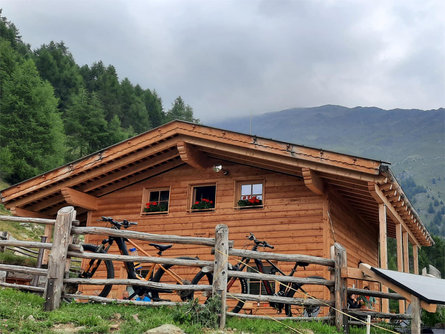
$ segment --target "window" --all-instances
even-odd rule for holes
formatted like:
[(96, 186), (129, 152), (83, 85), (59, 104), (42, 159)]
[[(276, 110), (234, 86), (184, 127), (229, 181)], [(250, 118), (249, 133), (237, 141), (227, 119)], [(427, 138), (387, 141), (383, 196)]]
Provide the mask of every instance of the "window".
[(168, 213), (169, 203), (169, 199), (170, 189), (144, 189), (143, 198), (143, 205), (142, 212), (143, 214), (164, 213)]
[(193, 195), (191, 209), (194, 210), (207, 210), (215, 208), (216, 185), (208, 185), (204, 186), (193, 186)]
[(239, 208), (260, 207), (263, 205), (263, 181), (251, 181), (249, 182), (242, 182), (238, 183), (237, 191), (238, 195), (237, 200), (237, 205)]

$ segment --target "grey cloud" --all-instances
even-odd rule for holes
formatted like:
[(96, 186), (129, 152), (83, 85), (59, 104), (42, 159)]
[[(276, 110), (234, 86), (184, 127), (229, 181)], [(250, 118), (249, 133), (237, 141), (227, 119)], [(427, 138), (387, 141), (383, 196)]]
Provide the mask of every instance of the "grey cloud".
[(362, 105), (373, 105), (385, 108), (408, 107), (429, 108), (443, 106), (444, 70), (443, 58), (445, 50), (440, 0), (428, 0), (421, 4), (413, 0), (371, 1), (359, 2), (350, 0), (338, 1), (315, 0), (299, 1), (282, 0), (272, 1), (179, 1), (74, 1), (70, 2), (9, 0), (5, 2), (3, 14), (16, 23), (24, 38), (35, 47), (53, 40), (64, 40), (79, 64), (101, 60), (116, 67), (120, 78), (126, 77), (145, 88), (156, 89), (167, 109), (178, 94), (194, 108), (196, 117), (206, 120), (250, 113), (259, 113), (292, 107), (313, 106), (330, 103), (349, 106)]

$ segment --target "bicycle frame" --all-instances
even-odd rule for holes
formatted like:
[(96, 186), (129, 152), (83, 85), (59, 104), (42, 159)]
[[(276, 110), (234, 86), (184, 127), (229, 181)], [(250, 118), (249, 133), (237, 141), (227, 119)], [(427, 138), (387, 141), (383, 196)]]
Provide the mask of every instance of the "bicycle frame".
[[(183, 285), (184, 284), (182, 279), (179, 275), (159, 264), (153, 263), (150, 268), (149, 271), (145, 277), (140, 276), (136, 271), (133, 262), (125, 262), (126, 270), (130, 279), (135, 279), (144, 280), (148, 281), (153, 276), (156, 269), (161, 268), (169, 275), (179, 284)], [(101, 242), (103, 243), (99, 246), (106, 254), (115, 241), (117, 245), (121, 255), (129, 255), (127, 250), (126, 241), (138, 249), (142, 253), (146, 256), (151, 257), (151, 255), (134, 242), (128, 239), (120, 237), (113, 237), (111, 236)], [(92, 268), (92, 274), (94, 274), (101, 262), (101, 260), (95, 262), (95, 268)]]
[[(278, 273), (284, 276), (289, 276), (293, 276), (297, 269), (300, 264), (299, 262), (295, 262), (294, 266), (288, 275), (287, 275), (278, 267), (274, 263), (269, 260), (264, 261), (272, 267), (271, 271), (273, 274)], [(302, 289), (301, 287), (293, 283), (289, 283), (285, 284), (280, 283), (280, 287), (277, 294), (280, 296), (285, 296), (290, 289)], [(247, 257), (243, 257), (240, 262), (240, 264), (235, 266), (237, 270), (243, 271), (247, 267), (249, 267), (249, 263), (251, 258)], [(265, 280), (260, 280), (261, 283), (267, 295), (273, 295), (275, 294), (269, 281)], [(264, 273), (264, 268), (263, 261), (259, 259), (253, 259), (255, 263), (256, 270), (260, 273)], [(284, 307), (284, 303), (279, 303), (269, 302), (269, 305), (274, 308), (280, 313)], [(227, 289), (229, 290), (234, 283), (236, 279), (232, 278), (228, 280)], [(253, 252), (258, 249), (258, 245), (256, 243), (252, 248)], [(260, 287), (260, 294), (261, 292), (261, 285)]]

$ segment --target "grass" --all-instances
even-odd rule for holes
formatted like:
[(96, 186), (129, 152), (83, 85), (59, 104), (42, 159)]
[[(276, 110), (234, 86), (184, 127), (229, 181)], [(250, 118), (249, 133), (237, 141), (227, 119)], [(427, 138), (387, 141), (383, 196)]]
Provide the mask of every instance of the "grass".
[(18, 255), (16, 255), (12, 252), (8, 250), (4, 252), (0, 252), (0, 263), (5, 264), (16, 265), (23, 266), (36, 267), (37, 260), (34, 258)]
[[(0, 333), (63, 333), (67, 332), (74, 333), (143, 333), (148, 330), (166, 324), (174, 324), (189, 334), (212, 333), (209, 329), (203, 328), (195, 316), (188, 317), (186, 313), (193, 309), (193, 303), (187, 310), (187, 305), (170, 308), (166, 307), (154, 308), (129, 305), (108, 304), (72, 303), (62, 302), (61, 307), (57, 310), (50, 312), (43, 312), (44, 299), (37, 295), (6, 288), (0, 288)], [(242, 319), (234, 317), (228, 317), (226, 327), (231, 334), (252, 333), (264, 334), (281, 333), (317, 333), (336, 334), (340, 333), (333, 327), (319, 322), (295, 322), (289, 321), (277, 322), (272, 320), (252, 319)], [(356, 329), (352, 328), (350, 333), (359, 334), (365, 333), (364, 329)], [(387, 333), (373, 329), (370, 333)], [(201, 315), (206, 316), (205, 312)]]

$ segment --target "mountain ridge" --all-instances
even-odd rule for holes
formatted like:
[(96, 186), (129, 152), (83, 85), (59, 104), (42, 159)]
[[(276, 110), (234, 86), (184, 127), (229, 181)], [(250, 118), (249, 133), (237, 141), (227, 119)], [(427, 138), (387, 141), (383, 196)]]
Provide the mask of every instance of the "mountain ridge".
[(324, 105), (319, 107), (299, 108), (291, 108), (250, 117), (239, 117), (211, 123), (210, 125), (229, 130), (246, 133), (311, 147), (315, 147), (390, 163), (391, 168), (401, 183), (414, 181), (412, 188), (418, 190), (408, 195), (425, 223), (434, 233), (445, 236), (445, 206), (442, 199), (445, 193), (445, 108), (427, 110), (398, 108), (387, 110), (376, 107), (355, 107), (351, 108), (337, 105)]

